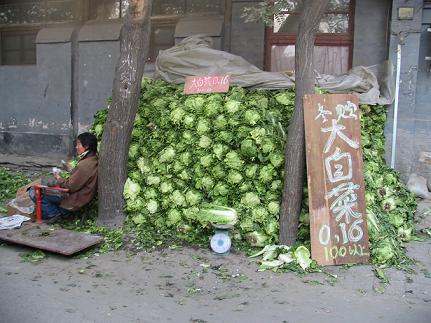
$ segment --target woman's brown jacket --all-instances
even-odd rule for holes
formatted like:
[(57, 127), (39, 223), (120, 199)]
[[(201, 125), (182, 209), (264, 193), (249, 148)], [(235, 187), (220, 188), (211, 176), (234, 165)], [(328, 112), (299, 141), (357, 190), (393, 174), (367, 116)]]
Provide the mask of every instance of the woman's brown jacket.
[(96, 154), (88, 155), (79, 161), (77, 165), (71, 172), (69, 179), (65, 180), (61, 179), (56, 182), (61, 187), (69, 189), (69, 195), (62, 200), (60, 207), (71, 211), (75, 211), (81, 208), (90, 202), (97, 192), (97, 184), (98, 174), (97, 170), (98, 166), (98, 158)]

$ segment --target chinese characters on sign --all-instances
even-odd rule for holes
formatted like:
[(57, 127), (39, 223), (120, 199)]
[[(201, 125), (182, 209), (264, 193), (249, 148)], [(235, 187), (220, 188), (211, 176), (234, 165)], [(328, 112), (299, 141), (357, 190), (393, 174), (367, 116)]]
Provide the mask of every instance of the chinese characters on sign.
[(348, 94), (328, 94), (324, 95), (304, 95), (304, 109), (309, 200), (312, 258), (322, 265), (333, 265), (351, 263), (367, 263), (369, 258), (369, 250), (364, 191), (364, 184), (362, 154), (360, 144), (360, 126), (358, 100), (356, 96)]
[(212, 93), (219, 92), (219, 93), (228, 92), (229, 88), (230, 76), (228, 75), (215, 75), (211, 76), (192, 76), (186, 77), (184, 88), (184, 94)]

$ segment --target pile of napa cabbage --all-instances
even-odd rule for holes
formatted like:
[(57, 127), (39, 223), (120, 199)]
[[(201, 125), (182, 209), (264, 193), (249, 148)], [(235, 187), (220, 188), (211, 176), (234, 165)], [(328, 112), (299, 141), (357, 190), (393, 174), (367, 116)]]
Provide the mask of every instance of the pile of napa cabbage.
[[(145, 80), (143, 85), (129, 149), (128, 176), (124, 189), (128, 222), (135, 232), (154, 230), (154, 235), (168, 234), (189, 242), (206, 241), (213, 231), (204, 210), (208, 204), (233, 208), (237, 214), (238, 220), (232, 232), (233, 241), (255, 247), (278, 243), (280, 203), (283, 185), (284, 145), (286, 141), (288, 124), (294, 108), (294, 94), (293, 90), (273, 91), (259, 91), (233, 87), (226, 94), (207, 94), (187, 96), (183, 94), (183, 85), (176, 85), (157, 80)], [(384, 125), (386, 117), (386, 108), (382, 106), (365, 106), (361, 107), (362, 138), (367, 207), (372, 259), (375, 263), (391, 265), (405, 261), (402, 242), (411, 239), (416, 201), (401, 182), (397, 174), (386, 166), (384, 158)], [(301, 242), (309, 241), (309, 226), (307, 192), (305, 187), (303, 209), (301, 213), (299, 230)], [(100, 140), (106, 119), (107, 109), (97, 112), (92, 130)]]

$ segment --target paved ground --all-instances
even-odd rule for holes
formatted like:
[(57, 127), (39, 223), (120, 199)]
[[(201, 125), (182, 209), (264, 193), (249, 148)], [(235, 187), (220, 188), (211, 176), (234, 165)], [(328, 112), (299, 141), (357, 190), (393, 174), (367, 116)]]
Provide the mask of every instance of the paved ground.
[[(30, 156), (24, 156), (12, 154), (0, 154), (0, 166), (13, 169), (18, 169), (21, 171), (29, 169), (40, 172), (41, 169), (48, 169), (54, 166), (61, 167), (61, 158), (54, 160), (50, 158), (33, 156), (29, 157)], [(63, 159), (67, 159), (64, 156)]]
[(39, 264), (22, 261), (22, 254), (32, 250), (6, 244), (0, 245), (0, 322), (11, 323), (42, 322), (173, 322), (344, 322), (431, 322), (431, 240), (408, 244), (409, 254), (418, 260), (414, 274), (392, 269), (387, 272), (391, 283), (383, 286), (374, 275), (370, 266), (338, 267), (328, 267), (328, 271), (337, 276), (337, 278), (321, 273), (301, 277), (293, 273), (277, 274), (270, 272), (256, 272), (257, 265), (241, 253), (232, 253), (227, 256), (217, 256), (206, 250), (183, 249), (146, 252), (130, 255), (123, 251), (85, 257), (66, 258), (51, 254)]
[[(320, 273), (301, 277), (293, 273), (276, 274), (270, 271), (258, 273), (256, 263), (241, 253), (233, 252), (227, 256), (218, 256), (205, 249), (198, 250), (189, 248), (160, 250), (149, 253), (143, 252), (132, 255), (124, 251), (68, 258), (50, 254), (42, 262), (35, 264), (23, 261), (23, 255), (33, 251), (32, 249), (0, 243), (0, 323), (93, 322), (266, 322), (310, 323), (315, 322), (388, 322), (431, 323), (431, 240), (407, 244), (408, 254), (418, 261), (412, 273), (391, 269), (386, 271), (391, 283), (384, 285), (375, 277), (371, 266), (333, 267), (325, 268), (331, 275)], [(426, 215), (430, 209), (430, 201), (421, 203), (419, 213)], [(431, 214), (421, 220), (421, 227), (431, 227)]]

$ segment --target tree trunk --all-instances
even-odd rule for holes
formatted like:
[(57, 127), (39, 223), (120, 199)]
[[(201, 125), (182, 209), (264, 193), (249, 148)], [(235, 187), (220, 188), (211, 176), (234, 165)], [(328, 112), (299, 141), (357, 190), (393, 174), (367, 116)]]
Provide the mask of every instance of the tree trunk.
[(129, 7), (120, 36), (120, 56), (116, 67), (112, 95), (112, 102), (109, 109), (101, 143), (98, 172), (98, 183), (99, 205), (97, 225), (115, 228), (122, 226), (124, 219), (124, 211), (123, 189), (127, 176), (127, 169), (128, 151), (131, 133), (137, 109), (138, 101), (140, 95), (141, 83), (145, 63), (148, 52), (150, 32), (150, 19), (152, 0), (129, 0)]
[(313, 61), (313, 53), (315, 37), (321, 18), (330, 0), (312, 1), (314, 0), (303, 0), (304, 5), (298, 28), (295, 53), (295, 109), (290, 124), (288, 134), (288, 140), (285, 149), (285, 173), (280, 220), (280, 234), (279, 239), (281, 244), (292, 245), (296, 242), (298, 231), (299, 216), (301, 209), (304, 182), (305, 160), (305, 145), (304, 122), (303, 99), (303, 95), (314, 93), (314, 85), (315, 83)]

